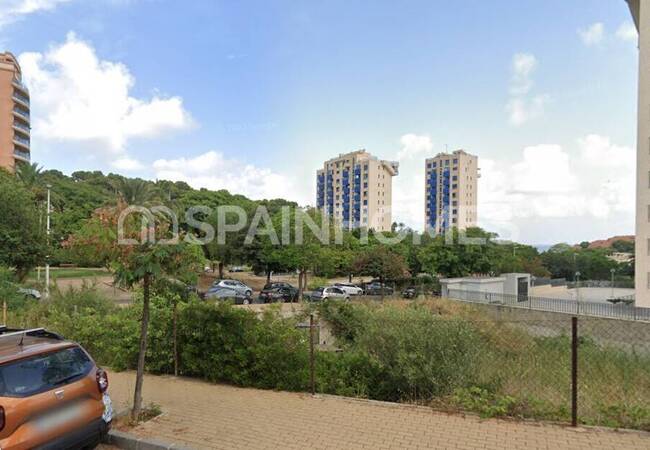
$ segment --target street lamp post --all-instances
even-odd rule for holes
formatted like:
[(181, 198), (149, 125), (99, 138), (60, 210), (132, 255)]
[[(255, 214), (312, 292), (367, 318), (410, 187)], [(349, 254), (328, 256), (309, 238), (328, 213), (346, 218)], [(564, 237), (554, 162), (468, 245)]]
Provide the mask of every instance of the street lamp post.
[(50, 190), (51, 192), (51, 185), (49, 184), (45, 187), (47, 187), (47, 204), (46, 227), (47, 245), (47, 249), (45, 271), (45, 295), (46, 299), (49, 299), (50, 293), (49, 289), (50, 279), (49, 255), (50, 233), (51, 233), (50, 226), (51, 199)]
[(581, 273), (577, 270), (575, 274), (576, 288), (576, 292), (577, 310), (577, 314), (581, 313), (580, 312), (580, 296), (579, 285), (580, 277)]
[(614, 296), (614, 277), (616, 269), (615, 268), (611, 268), (610, 270), (611, 276), (611, 297), (613, 300)]

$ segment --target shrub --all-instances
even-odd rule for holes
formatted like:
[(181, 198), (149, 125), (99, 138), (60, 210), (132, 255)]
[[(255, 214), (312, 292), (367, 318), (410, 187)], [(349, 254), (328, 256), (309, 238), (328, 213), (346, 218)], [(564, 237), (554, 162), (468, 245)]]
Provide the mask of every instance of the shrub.
[(331, 301), (324, 301), (317, 306), (319, 314), (329, 325), (335, 337), (345, 344), (352, 344), (363, 331), (364, 326), (367, 322), (368, 318), (368, 310), (355, 304), (345, 302)]
[(325, 302), (321, 308), (324, 318), (330, 322), (335, 335), (344, 349), (341, 358), (348, 363), (354, 363), (353, 370), (345, 370), (338, 361), (328, 361), (332, 369), (331, 376), (338, 379), (324, 381), (324, 387), (340, 393), (342, 385), (351, 386), (353, 391), (364, 391), (369, 398), (394, 401), (424, 401), (433, 397), (451, 393), (456, 387), (469, 386), (477, 380), (476, 368), (482, 348), (480, 334), (466, 321), (440, 318), (424, 307), (414, 306), (403, 308), (390, 305), (382, 306), (339, 304)]
[(307, 289), (309, 290), (313, 290), (319, 287), (329, 286), (327, 285), (331, 284), (327, 278), (317, 277), (315, 276), (308, 279)]

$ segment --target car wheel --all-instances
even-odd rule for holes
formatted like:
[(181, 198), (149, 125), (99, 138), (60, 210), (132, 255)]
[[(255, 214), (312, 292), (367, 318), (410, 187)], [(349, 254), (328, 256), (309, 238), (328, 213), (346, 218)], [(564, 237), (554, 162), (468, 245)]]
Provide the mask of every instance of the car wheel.
[(245, 294), (247, 297), (251, 297), (252, 296), (252, 292), (251, 290), (247, 290), (246, 292), (245, 290)]
[(244, 305), (249, 305), (250, 303), (250, 302), (249, 298), (245, 298), (242, 303)]

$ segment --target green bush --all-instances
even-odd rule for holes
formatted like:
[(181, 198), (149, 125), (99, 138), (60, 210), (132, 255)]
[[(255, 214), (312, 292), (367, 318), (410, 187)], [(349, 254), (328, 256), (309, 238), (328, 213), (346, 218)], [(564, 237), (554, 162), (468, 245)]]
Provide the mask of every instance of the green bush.
[(362, 391), (370, 398), (393, 401), (425, 401), (437, 396), (449, 394), (457, 387), (469, 386), (476, 382), (479, 357), (483, 348), (480, 335), (467, 321), (444, 319), (432, 314), (430, 310), (417, 306), (401, 307), (325, 302), (321, 308), (323, 316), (332, 326), (333, 331), (343, 348), (341, 359), (347, 364), (353, 363), (353, 370), (348, 370), (337, 361), (331, 363), (333, 380), (322, 381), (335, 393), (341, 393), (341, 385), (352, 387), (352, 391)]
[(327, 286), (331, 284), (327, 278), (317, 277), (311, 277), (308, 279), (307, 286), (307, 290), (313, 290), (317, 288)]
[[(389, 401), (417, 402), (445, 408), (469, 410), (485, 416), (513, 416), (566, 421), (569, 417), (570, 343), (566, 335), (536, 336), (527, 329), (528, 325), (466, 319), (440, 314), (441, 309), (429, 302), (414, 302), (394, 304), (327, 302), (311, 306), (330, 327), (341, 351), (316, 351), (316, 387), (319, 392)], [(178, 290), (157, 288), (152, 292), (150, 329), (146, 369), (153, 373), (173, 373), (173, 310), (177, 304), (177, 339), (180, 375), (259, 388), (303, 391), (309, 388), (309, 333), (297, 327), (297, 319), (280, 317), (278, 308), (270, 308), (261, 315), (225, 302), (207, 303)], [(117, 370), (136, 368), (137, 361), (142, 297), (137, 293), (135, 304), (122, 308), (117, 308), (88, 286), (81, 289), (53, 293), (50, 301), (19, 304), (10, 310), (9, 326), (46, 327), (82, 344), (99, 363)], [(650, 430), (650, 410), (646, 400), (650, 391), (650, 357), (644, 352), (622, 350), (589, 338), (585, 334), (580, 343), (580, 420), (586, 424), (627, 427)]]

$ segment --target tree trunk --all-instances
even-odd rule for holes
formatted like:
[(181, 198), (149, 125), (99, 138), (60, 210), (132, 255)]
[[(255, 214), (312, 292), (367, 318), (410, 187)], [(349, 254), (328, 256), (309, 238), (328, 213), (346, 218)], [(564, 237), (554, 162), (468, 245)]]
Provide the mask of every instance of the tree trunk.
[(267, 268), (266, 272), (267, 278), (267, 283), (268, 285), (271, 281), (271, 271)]
[(150, 281), (151, 274), (147, 273), (144, 277), (143, 282), (143, 307), (140, 338), (139, 350), (133, 406), (132, 415), (132, 419), (138, 421), (142, 407), (142, 389), (144, 373), (145, 357), (147, 346), (147, 337), (149, 318), (150, 294)]
[(298, 294), (298, 298), (299, 302), (302, 302), (303, 300), (303, 282), (302, 284), (303, 277), (303, 273), (302, 269), (299, 270), (298, 283), (298, 290), (299, 290)]
[(352, 283), (353, 274), (350, 272), (348, 276), (348, 282), (351, 283)]
[(175, 296), (174, 298), (173, 309), (173, 344), (174, 366), (174, 375), (178, 377), (178, 369), (179, 365), (178, 354), (177, 329), (178, 309), (178, 302)]
[(308, 277), (307, 274), (307, 270), (304, 271), (303, 280), (303, 294), (306, 291), (307, 287), (307, 281)]
[(224, 265), (222, 261), (219, 261), (218, 266), (219, 274), (219, 278), (222, 279), (223, 279), (224, 275), (223, 276)]

